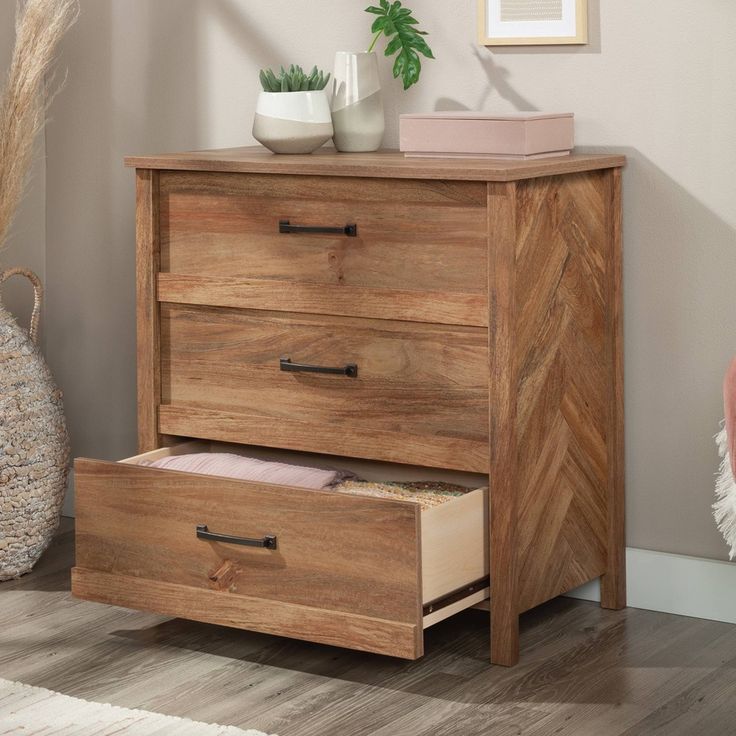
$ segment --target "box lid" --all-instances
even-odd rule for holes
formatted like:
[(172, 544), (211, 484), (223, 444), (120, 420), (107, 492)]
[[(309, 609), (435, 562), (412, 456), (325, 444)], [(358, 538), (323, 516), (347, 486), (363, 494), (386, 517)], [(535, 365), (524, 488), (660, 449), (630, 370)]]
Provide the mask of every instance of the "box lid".
[(400, 114), (400, 119), (440, 119), (465, 120), (521, 121), (566, 118), (574, 118), (574, 113), (527, 112), (505, 113), (495, 113), (487, 111), (469, 111), (462, 110), (458, 111), (445, 111), (425, 113)]

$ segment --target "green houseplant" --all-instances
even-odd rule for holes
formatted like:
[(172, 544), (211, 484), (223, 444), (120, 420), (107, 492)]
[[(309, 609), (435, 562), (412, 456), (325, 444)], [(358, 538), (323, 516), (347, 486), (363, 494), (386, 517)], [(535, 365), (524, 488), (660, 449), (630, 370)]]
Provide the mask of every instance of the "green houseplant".
[(395, 56), (392, 71), (395, 78), (401, 77), (405, 90), (418, 82), (421, 72), (420, 54), (432, 60), (433, 54), (425, 39), (427, 33), (418, 28), (419, 23), (410, 9), (403, 6), (400, 0), (379, 0), (379, 5), (365, 8), (366, 12), (375, 17), (372, 23), (371, 30), (374, 35), (367, 51), (363, 53), (341, 52), (336, 53), (333, 94), (331, 104), (335, 145), (339, 151), (373, 151), (380, 147), (384, 135), (385, 123), (379, 77), (377, 56), (374, 50), (382, 37), (388, 40), (383, 54), (388, 57)]
[(315, 66), (308, 76), (301, 67), (292, 64), (287, 71), (281, 66), (279, 77), (270, 69), (260, 70), (260, 80), (264, 91), (273, 93), (322, 90), (325, 88), (330, 78), (330, 73), (325, 74)]
[(259, 75), (262, 89), (258, 99), (253, 126), (253, 137), (275, 153), (294, 154), (312, 153), (332, 137), (333, 129), (328, 100), (324, 91), (330, 77), (315, 66), (308, 75), (300, 66), (292, 65), (287, 69), (281, 67), (278, 75), (270, 69), (261, 70)]
[(420, 54), (430, 59), (436, 58), (424, 38), (428, 33), (417, 28), (418, 21), (413, 15), (413, 11), (403, 6), (399, 0), (390, 3), (389, 0), (379, 0), (379, 6), (370, 6), (364, 11), (376, 16), (370, 29), (375, 34), (367, 53), (372, 52), (382, 35), (389, 39), (383, 54), (388, 57), (395, 55), (393, 70), (394, 79), (401, 76), (405, 90), (419, 81), (421, 70)]

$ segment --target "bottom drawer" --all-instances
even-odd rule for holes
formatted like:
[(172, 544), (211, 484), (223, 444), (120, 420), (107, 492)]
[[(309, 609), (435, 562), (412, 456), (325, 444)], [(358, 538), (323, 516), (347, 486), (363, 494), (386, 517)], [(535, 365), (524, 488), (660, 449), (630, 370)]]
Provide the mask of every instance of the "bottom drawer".
[[(189, 442), (115, 463), (81, 459), (75, 461), (77, 561), (72, 580), (73, 594), (82, 598), (197, 620), (413, 659), (423, 655), (422, 629), (488, 597), (487, 488), (481, 487), (428, 509), (414, 502), (238, 480), (150, 467), (141, 464), (167, 455), (209, 451), (228, 451), (295, 464), (347, 468), (370, 480), (450, 480), (472, 488), (487, 481), (486, 477), (377, 463), (199, 442)], [(212, 533), (257, 540), (274, 537), (268, 549), (197, 537), (197, 528), (203, 525)]]

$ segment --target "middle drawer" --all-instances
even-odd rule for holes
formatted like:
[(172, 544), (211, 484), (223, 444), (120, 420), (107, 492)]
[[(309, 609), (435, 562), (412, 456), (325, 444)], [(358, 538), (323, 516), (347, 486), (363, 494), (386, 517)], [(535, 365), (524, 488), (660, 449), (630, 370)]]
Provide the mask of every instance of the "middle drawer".
[[(161, 304), (161, 404), (159, 410), (159, 430), (165, 434), (253, 444), (484, 473), (488, 473), (488, 360), (487, 331), (483, 328), (411, 323), (353, 318)], [(324, 368), (347, 371), (341, 374), (316, 372)]]

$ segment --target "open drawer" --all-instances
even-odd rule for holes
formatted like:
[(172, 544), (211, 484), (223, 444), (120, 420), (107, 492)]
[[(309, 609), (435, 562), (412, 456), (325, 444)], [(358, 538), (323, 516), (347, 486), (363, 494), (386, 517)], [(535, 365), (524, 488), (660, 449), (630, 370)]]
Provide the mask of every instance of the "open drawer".
[[(366, 461), (350, 460), (196, 441), (161, 449), (116, 463), (81, 459), (75, 463), (77, 560), (72, 579), (72, 593), (81, 598), (267, 633), (413, 659), (423, 655), (422, 629), (488, 597), (487, 490), (487, 477)], [(414, 502), (269, 484), (148, 467), (144, 463), (167, 455), (209, 451), (225, 451), (302, 465), (331, 466), (352, 470), (368, 480), (446, 480), (477, 489), (427, 509)], [(200, 537), (202, 525), (211, 533), (266, 543), (258, 547)]]

